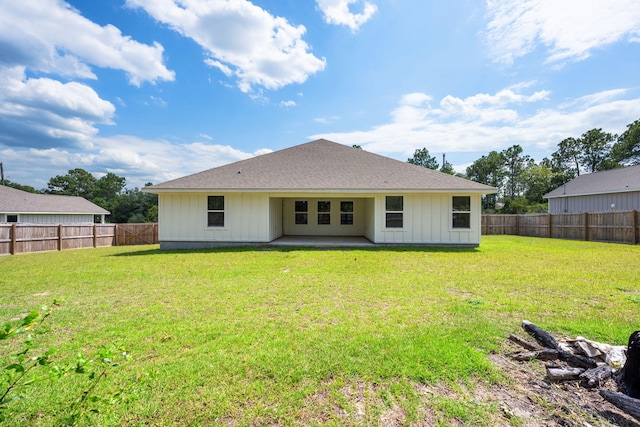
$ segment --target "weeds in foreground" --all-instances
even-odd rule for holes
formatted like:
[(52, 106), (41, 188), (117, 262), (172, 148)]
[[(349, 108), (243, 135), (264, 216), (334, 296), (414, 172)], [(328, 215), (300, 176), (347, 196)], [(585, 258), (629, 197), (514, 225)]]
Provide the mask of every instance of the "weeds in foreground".
[(60, 422), (64, 425), (74, 425), (82, 419), (88, 420), (91, 414), (99, 412), (99, 404), (112, 404), (123, 400), (121, 390), (109, 395), (100, 395), (96, 393), (96, 386), (106, 377), (109, 370), (117, 367), (131, 359), (127, 352), (115, 346), (108, 347), (102, 346), (93, 357), (86, 358), (82, 351), (78, 352), (74, 363), (66, 366), (55, 364), (52, 358), (55, 352), (52, 348), (39, 352), (31, 333), (40, 334), (47, 333), (37, 329), (52, 313), (53, 307), (59, 306), (59, 301), (54, 301), (52, 306), (44, 306), (39, 310), (32, 311), (16, 322), (7, 322), (0, 330), (0, 341), (7, 341), (23, 336), (25, 340), (17, 353), (3, 354), (12, 347), (3, 346), (0, 357), (9, 359), (9, 364), (3, 367), (0, 383), (0, 422), (6, 421), (10, 403), (26, 398), (23, 392), (27, 387), (36, 387), (45, 381), (59, 381), (70, 374), (86, 374), (86, 384), (80, 395), (65, 408), (60, 408), (62, 415)]

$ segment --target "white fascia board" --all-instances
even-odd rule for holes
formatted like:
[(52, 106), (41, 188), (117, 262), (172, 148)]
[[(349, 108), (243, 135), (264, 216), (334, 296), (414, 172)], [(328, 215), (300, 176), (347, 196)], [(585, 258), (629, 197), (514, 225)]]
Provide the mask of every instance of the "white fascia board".
[(450, 194), (454, 193), (459, 194), (491, 194), (498, 191), (492, 191), (473, 189), (293, 189), (289, 190), (277, 189), (231, 189), (212, 188), (208, 189), (154, 189), (146, 192), (154, 194), (169, 193), (264, 193), (288, 195), (305, 194), (387, 194), (420, 194), (427, 193)]

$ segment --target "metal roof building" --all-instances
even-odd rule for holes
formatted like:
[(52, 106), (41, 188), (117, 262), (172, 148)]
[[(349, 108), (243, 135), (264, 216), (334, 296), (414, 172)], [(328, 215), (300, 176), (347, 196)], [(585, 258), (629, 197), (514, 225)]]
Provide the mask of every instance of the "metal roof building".
[(548, 213), (571, 213), (594, 212), (623, 211), (640, 210), (640, 165), (581, 175), (544, 196), (548, 201)]

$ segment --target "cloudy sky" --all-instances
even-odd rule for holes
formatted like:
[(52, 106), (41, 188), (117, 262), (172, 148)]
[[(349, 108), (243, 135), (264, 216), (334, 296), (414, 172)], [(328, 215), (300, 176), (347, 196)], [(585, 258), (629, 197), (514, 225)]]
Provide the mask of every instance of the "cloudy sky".
[(459, 172), (482, 155), (518, 144), (537, 161), (553, 153), (561, 140), (596, 127), (617, 134), (640, 116), (640, 2), (634, 0), (255, 0), (0, 0), (0, 159), (8, 180), (45, 189), (49, 178), (80, 166), (98, 177), (110, 172), (126, 177), (128, 187), (161, 182), (259, 154), (307, 142), (321, 137), (404, 161), (423, 146), (440, 161), (443, 153)]

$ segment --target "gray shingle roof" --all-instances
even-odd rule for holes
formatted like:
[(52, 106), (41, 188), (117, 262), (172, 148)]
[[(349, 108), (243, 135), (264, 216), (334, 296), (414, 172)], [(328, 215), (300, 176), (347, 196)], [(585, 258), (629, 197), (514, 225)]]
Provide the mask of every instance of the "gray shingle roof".
[(109, 214), (110, 212), (81, 197), (57, 195), (35, 194), (0, 185), (0, 213), (19, 214)]
[(144, 190), (153, 193), (167, 191), (203, 191), (208, 190), (233, 191), (312, 191), (396, 191), (454, 191), (492, 193), (497, 189), (486, 185), (385, 157), (359, 149), (321, 139), (278, 151), (237, 162), (145, 188)]
[(589, 195), (636, 191), (640, 191), (640, 165), (626, 167), (587, 174), (579, 176), (562, 186), (557, 188), (543, 197), (550, 198), (584, 195)]

